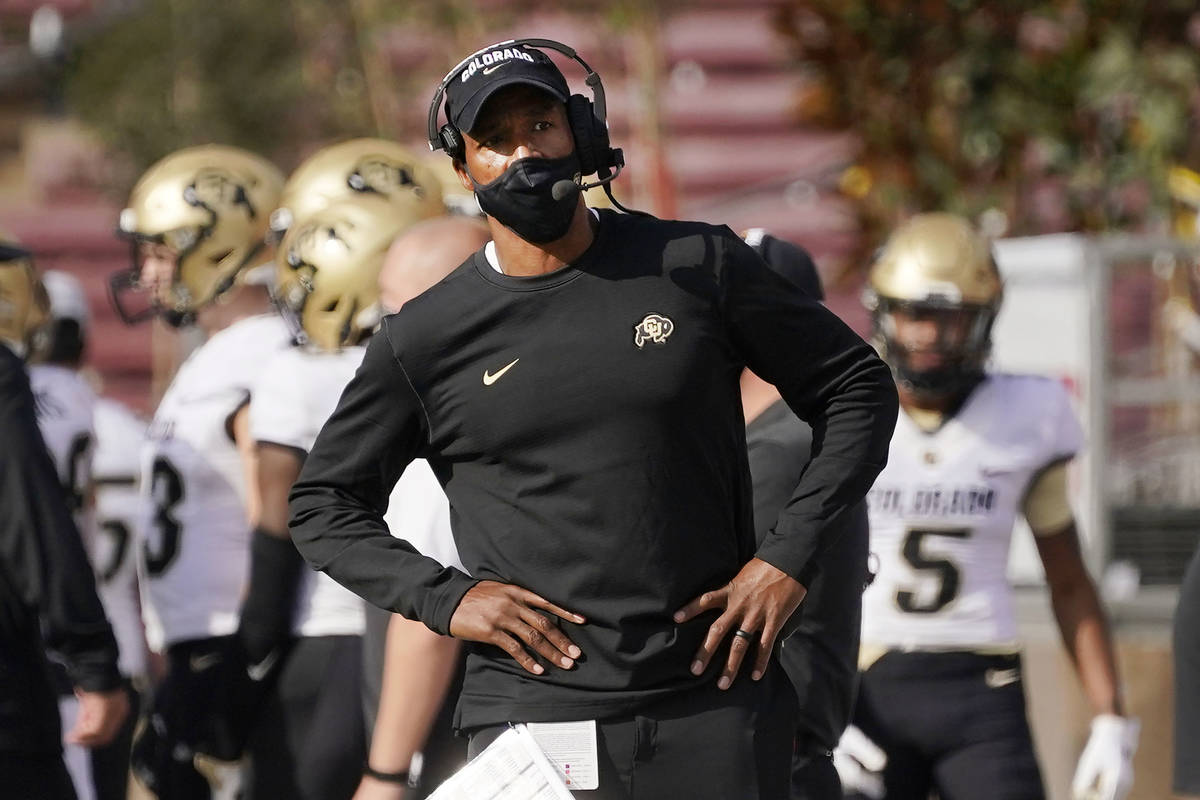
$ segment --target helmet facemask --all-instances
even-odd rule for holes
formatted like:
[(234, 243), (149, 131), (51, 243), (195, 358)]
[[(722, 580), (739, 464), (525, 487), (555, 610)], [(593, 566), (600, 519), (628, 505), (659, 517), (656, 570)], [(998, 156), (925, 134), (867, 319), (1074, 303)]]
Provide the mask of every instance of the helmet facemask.
[(1003, 285), (988, 243), (963, 217), (944, 213), (919, 214), (897, 228), (876, 258), (870, 270), (864, 303), (872, 316), (875, 344), (890, 365), (901, 388), (919, 400), (938, 401), (967, 393), (982, 378), (990, 349), (991, 330), (1002, 300)]
[(380, 319), (378, 277), (386, 251), (396, 236), (414, 220), (400, 215), (383, 199), (363, 198), (334, 204), (317, 212), (288, 230), (277, 254), (276, 282), (278, 299), (285, 317), (291, 321), (298, 338), (319, 350), (330, 352), (357, 344), (372, 331)]
[(877, 299), (872, 314), (874, 338), (883, 356), (892, 368), (896, 381), (919, 400), (937, 400), (967, 393), (982, 379), (990, 349), (990, 336), (996, 309), (987, 306), (909, 301), (883, 297)]

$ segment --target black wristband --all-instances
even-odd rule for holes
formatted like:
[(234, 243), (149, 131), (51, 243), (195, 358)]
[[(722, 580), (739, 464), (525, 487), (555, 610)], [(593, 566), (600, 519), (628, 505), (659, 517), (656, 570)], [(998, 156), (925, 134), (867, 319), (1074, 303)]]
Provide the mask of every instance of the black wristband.
[(409, 770), (405, 770), (397, 772), (381, 772), (374, 769), (367, 762), (364, 766), (363, 771), (365, 775), (382, 782), (403, 785), (411, 787)]
[(304, 562), (290, 538), (276, 536), (259, 527), (253, 531), (251, 539), (251, 562), (247, 594), (242, 606), (238, 635), (251, 663), (259, 663), (290, 637), (299, 586), (304, 570)]

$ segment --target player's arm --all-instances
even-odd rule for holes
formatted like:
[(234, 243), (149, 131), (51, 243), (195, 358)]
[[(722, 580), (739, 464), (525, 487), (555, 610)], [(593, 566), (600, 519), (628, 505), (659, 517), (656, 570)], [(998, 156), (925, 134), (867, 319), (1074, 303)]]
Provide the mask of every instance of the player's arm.
[(402, 799), (414, 755), (424, 747), (453, 677), (460, 644), (458, 640), (436, 634), (420, 623), (408, 620), (399, 615), (393, 615), (389, 623), (386, 640), (382, 683), (377, 716), (370, 744), (367, 770), (354, 800)]
[[(1123, 797), (1132, 782), (1132, 759), (1138, 736), (1138, 721), (1126, 719), (1110, 629), (1095, 586), (1083, 562), (1077, 530), (1068, 499), (1067, 482), (1067, 464), (1065, 460), (1051, 465), (1036, 476), (1025, 498), (1023, 512), (1033, 532), (1044, 568), (1054, 613), (1067, 651), (1078, 672), (1083, 689), (1095, 714), (1091, 736), (1079, 763), (1073, 786), (1074, 796)], [(1100, 789), (1097, 795), (1086, 795), (1093, 787)]]
[(229, 419), (228, 428), (240, 458), (244, 480), (247, 518), (251, 525), (257, 525), (261, 512), (261, 494), (258, 481), (257, 451), (250, 433), (250, 403), (245, 401)]
[(303, 560), (292, 541), (287, 526), (288, 494), (300, 471), (302, 463), (301, 453), (289, 447), (262, 442), (250, 443), (249, 408), (241, 411), (234, 426), (240, 450), (249, 451), (247, 462), (254, 471), (251, 483), (255, 488), (257, 507), (252, 519), (250, 574), (241, 610), (238, 637), (251, 664), (261, 664), (290, 640), (297, 597), (305, 567)]
[(732, 234), (714, 243), (722, 263), (717, 300), (733, 345), (751, 370), (777, 387), (789, 407), (813, 428), (812, 457), (773, 529), (759, 546), (756, 556), (723, 588), (705, 593), (675, 614), (680, 623), (710, 609), (723, 609), (697, 654), (691, 670), (700, 675), (724, 639), (740, 631), (732, 640), (729, 658), (717, 685), (728, 688), (747, 653), (754, 647), (754, 679), (764, 674), (778, 633), (801, 602), (815, 568), (814, 557), (828, 548), (840, 531), (846, 514), (860, 502), (887, 461), (888, 447), (898, 412), (898, 396), (889, 368), (867, 344), (828, 309), (770, 270), (753, 250)]
[(1121, 715), (1123, 711), (1115, 659), (1109, 627), (1094, 584), (1084, 564), (1074, 519), (1067, 496), (1067, 462), (1060, 462), (1042, 471), (1034, 480), (1024, 502), (1024, 513), (1033, 531), (1045, 572), (1054, 612), (1066, 649), (1077, 669), (1086, 695), (1095, 713)]

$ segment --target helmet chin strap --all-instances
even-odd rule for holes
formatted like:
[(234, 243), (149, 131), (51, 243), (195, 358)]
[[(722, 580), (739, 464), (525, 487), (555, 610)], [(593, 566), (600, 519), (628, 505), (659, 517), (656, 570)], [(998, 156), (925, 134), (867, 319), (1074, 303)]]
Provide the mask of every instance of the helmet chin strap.
[(897, 382), (908, 393), (920, 402), (943, 402), (965, 397), (973, 390), (984, 377), (984, 371), (981, 365), (968, 365), (961, 360), (952, 365), (934, 370), (912, 371), (899, 364), (894, 365), (893, 369)]

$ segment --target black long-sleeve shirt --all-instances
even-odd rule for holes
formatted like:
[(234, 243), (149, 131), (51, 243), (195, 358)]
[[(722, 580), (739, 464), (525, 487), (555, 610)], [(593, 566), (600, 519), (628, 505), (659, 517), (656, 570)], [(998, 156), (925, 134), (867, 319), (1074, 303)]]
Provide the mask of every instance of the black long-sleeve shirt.
[[(480, 578), (517, 584), (587, 618), (587, 624), (559, 623), (585, 654), (574, 669), (531, 676), (499, 648), (472, 646), (457, 724), (465, 728), (502, 722), (571, 720), (625, 713), (649, 699), (709, 680), (687, 669), (712, 616), (676, 626), (672, 613), (704, 591), (724, 586), (753, 555), (804, 581), (840, 516), (861, 499), (883, 465), (898, 406), (888, 367), (832, 313), (778, 277), (728, 228), (603, 213), (592, 246), (574, 264), (538, 277), (509, 277), (494, 271), (481, 251), (383, 325), (305, 463), (291, 496), (292, 536), (309, 561), (372, 602), (445, 632), (462, 595)], [(791, 407), (815, 428), (813, 458), (774, 532), (756, 550), (738, 376), (745, 365), (778, 386)], [(424, 557), (388, 533), (382, 519), (390, 490), (407, 462), (427, 457), (450, 498), (455, 539), (470, 577)]]
[(61, 749), (56, 696), (51, 684), (43, 645), (63, 658), (72, 685), (91, 691), (107, 691), (120, 686), (116, 643), (96, 592), (93, 572), (36, 422), (34, 401), (22, 361), (6, 346), (0, 343), (0, 751), (45, 752)]

